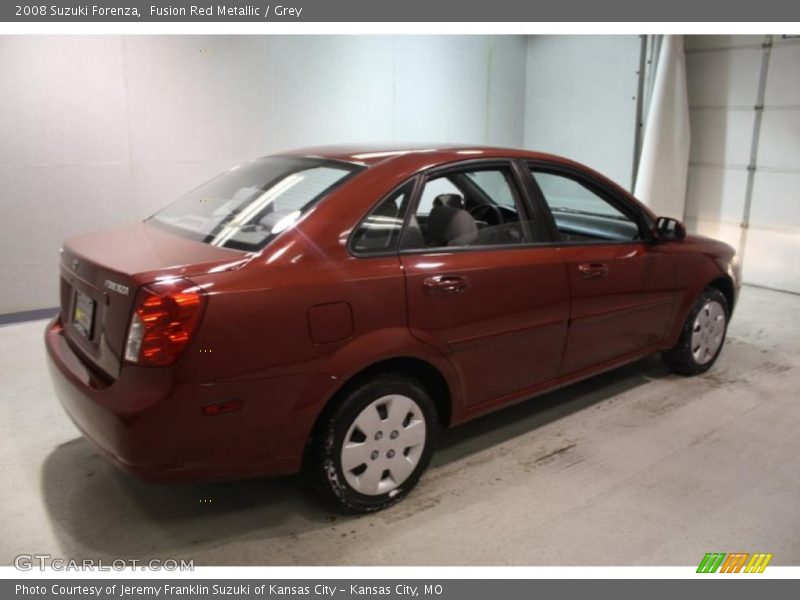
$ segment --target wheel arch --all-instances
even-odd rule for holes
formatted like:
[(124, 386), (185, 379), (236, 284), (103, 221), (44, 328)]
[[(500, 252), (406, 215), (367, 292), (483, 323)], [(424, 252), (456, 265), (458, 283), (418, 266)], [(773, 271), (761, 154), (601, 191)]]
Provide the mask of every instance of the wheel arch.
[(350, 391), (365, 381), (380, 374), (394, 373), (407, 376), (420, 382), (432, 396), (440, 424), (445, 427), (450, 425), (453, 414), (453, 391), (444, 374), (432, 362), (416, 356), (399, 355), (380, 359), (354, 373), (341, 381), (341, 384), (323, 404), (309, 432), (304, 452), (303, 463), (307, 465), (309, 458), (309, 450), (313, 448), (313, 441), (319, 438), (319, 433), (327, 418), (344, 399)]
[(711, 281), (706, 287), (711, 287), (720, 291), (725, 297), (728, 304), (728, 309), (729, 315), (732, 314), (736, 300), (735, 288), (731, 277), (726, 274)]
[(712, 257), (695, 251), (688, 251), (683, 254), (678, 276), (678, 302), (665, 338), (663, 348), (670, 348), (676, 344), (680, 336), (686, 318), (700, 295), (705, 289), (710, 288), (716, 289), (724, 295), (728, 303), (729, 319), (732, 314), (738, 296), (736, 284), (730, 273), (726, 272), (725, 267)]

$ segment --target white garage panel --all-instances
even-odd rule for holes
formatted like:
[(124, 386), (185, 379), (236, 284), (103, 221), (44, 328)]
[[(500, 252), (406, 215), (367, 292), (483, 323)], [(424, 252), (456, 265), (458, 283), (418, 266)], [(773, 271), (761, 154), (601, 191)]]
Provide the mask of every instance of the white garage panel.
[(72, 37), (3, 36), (0, 40), (0, 179), (0, 205), (3, 211), (0, 226), (0, 278), (12, 285), (4, 285), (0, 303), (0, 313), (56, 305), (58, 252), (62, 238), (96, 227), (104, 227), (133, 217), (129, 207), (128, 162), (129, 151), (120, 38), (106, 37), (76, 38)]
[(272, 142), (272, 150), (308, 145), (310, 140), (320, 144), (329, 144), (347, 142), (384, 142), (393, 136), (394, 39), (390, 37), (328, 37), (288, 36), (278, 41), (269, 77), (276, 86), (270, 103), (274, 103), (274, 131), (262, 138)]
[(745, 47), (753, 47), (755, 42), (756, 44), (761, 42), (762, 36), (757, 37), (750, 35), (684, 35), (685, 48), (687, 51), (694, 50)]
[(744, 282), (796, 293), (800, 293), (800, 282), (797, 265), (800, 264), (800, 233), (753, 227), (748, 233), (743, 270)]
[(742, 191), (746, 185), (747, 175), (746, 171), (713, 167), (693, 166), (689, 169), (685, 224), (689, 230), (723, 241), (734, 247), (738, 245), (741, 232), (741, 216), (744, 203), (744, 195)]
[(756, 175), (754, 182), (753, 200), (751, 208), (750, 219), (751, 227), (759, 227), (783, 230), (796, 230), (800, 221), (800, 172), (787, 172), (760, 170)]
[[(800, 40), (771, 36), (772, 47), (764, 50), (764, 36), (702, 36), (687, 39), (687, 58), (690, 76), (690, 101), (692, 105), (692, 162), (688, 192), (686, 221), (689, 228), (726, 241), (742, 252), (744, 282), (800, 293), (800, 271), (796, 267), (800, 259)], [(748, 172), (752, 142), (757, 129), (758, 143), (749, 212), (746, 208)], [(756, 118), (762, 60), (768, 57), (760, 126)], [(739, 226), (746, 220), (746, 231)]]
[(741, 237), (741, 224), (745, 203), (747, 175), (755, 113), (753, 109), (757, 95), (757, 86), (760, 69), (760, 46), (763, 36), (685, 36), (691, 129), (690, 163), (685, 214), (685, 221), (688, 229), (723, 241), (737, 248)]
[(124, 163), (128, 157), (126, 111), (122, 64), (121, 39), (109, 37), (88, 37), (3, 36), (0, 40), (0, 132), (0, 165), (72, 165), (90, 163)]
[(224, 157), (237, 161), (266, 151), (274, 110), (273, 75), (269, 68), (270, 46), (263, 37), (255, 36), (130, 36), (121, 38), (124, 49), (127, 114), (131, 144), (131, 162), (136, 163), (160, 163), (212, 161)]
[(754, 115), (754, 110), (726, 110), (698, 107), (690, 111), (691, 134), (692, 138), (690, 153), (690, 161), (695, 164), (725, 165), (746, 168), (749, 161)]
[(729, 169), (713, 166), (691, 166), (689, 175), (686, 211), (687, 219), (692, 218), (708, 221), (724, 221), (739, 226), (744, 207), (744, 195), (741, 191), (745, 189), (747, 178), (747, 172), (742, 169)]
[(777, 35), (770, 59), (769, 72), (765, 93), (765, 103), (769, 106), (793, 106), (797, 108), (798, 98), (800, 98), (800, 39), (782, 39)]
[[(687, 61), (687, 79), (691, 96), (690, 103), (694, 106), (731, 106), (751, 108), (755, 105), (757, 94), (757, 85), (760, 71), (762, 51), (758, 47), (736, 47), (734, 48), (697, 51), (690, 53), (691, 59)], [(763, 36), (754, 36), (750, 44), (759, 45)]]
[(631, 187), (636, 119), (636, 101), (641, 43), (638, 35), (625, 36), (534, 36), (529, 39), (528, 50), (525, 119), (525, 144), (527, 148), (563, 155), (586, 164), (608, 176), (627, 189)]
[(0, 238), (0, 278), (13, 284), (2, 286), (2, 308), (15, 306), (19, 310), (57, 305), (56, 297), (58, 280), (59, 248), (64, 237), (84, 232), (92, 228), (109, 227), (134, 218), (129, 203), (130, 195), (127, 164), (119, 163), (52, 167), (48, 166), (0, 167), (0, 189), (2, 193), (2, 234)]
[[(398, 141), (435, 141), (477, 143), (485, 139), (487, 116), (490, 45), (485, 37), (473, 37), (450, 39), (439, 37), (401, 37), (397, 38), (395, 127)], [(446, 110), (432, 110), (433, 106), (446, 107)]]
[(744, 276), (746, 281), (756, 284), (800, 293), (800, 215), (800, 40), (785, 40), (775, 35), (775, 44), (770, 54), (758, 153), (757, 170), (755, 174), (749, 227), (744, 254)]
[(504, 145), (518, 148), (524, 146), (524, 128), (521, 123), (525, 116), (526, 66), (527, 39), (523, 36), (494, 36), (490, 38), (491, 48), (491, 65), (489, 82), (487, 135), (486, 142), (493, 145)]
[[(800, 110), (766, 105), (762, 119), (758, 158), (758, 164), (759, 168), (800, 171)], [(800, 94), (797, 102), (800, 106)], [(800, 66), (797, 76), (800, 77)]]

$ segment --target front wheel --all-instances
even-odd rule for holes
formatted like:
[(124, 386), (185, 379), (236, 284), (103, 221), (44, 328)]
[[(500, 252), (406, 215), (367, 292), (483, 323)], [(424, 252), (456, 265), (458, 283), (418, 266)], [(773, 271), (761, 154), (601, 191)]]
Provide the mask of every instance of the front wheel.
[(706, 288), (701, 294), (687, 317), (678, 342), (673, 348), (662, 353), (663, 359), (670, 368), (677, 373), (685, 375), (693, 375), (705, 372), (714, 364), (723, 346), (730, 312), (727, 300), (721, 292), (714, 288)]
[(427, 391), (417, 382), (398, 375), (383, 375), (367, 381), (349, 391), (323, 423), (314, 451), (312, 474), (317, 488), (343, 511), (354, 513), (371, 512), (385, 508), (401, 500), (415, 485), (430, 461), (435, 443), (438, 423), (435, 407)]

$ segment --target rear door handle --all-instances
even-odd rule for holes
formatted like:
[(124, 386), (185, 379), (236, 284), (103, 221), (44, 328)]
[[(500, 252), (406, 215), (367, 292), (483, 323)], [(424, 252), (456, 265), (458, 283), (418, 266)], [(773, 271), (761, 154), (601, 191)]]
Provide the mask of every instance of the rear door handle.
[(458, 275), (438, 275), (427, 277), (423, 282), (423, 286), (426, 292), (431, 293), (460, 293), (468, 290), (470, 286), (468, 278)]
[(601, 263), (586, 263), (578, 265), (578, 270), (581, 276), (586, 279), (591, 279), (608, 276), (609, 268), (607, 264)]

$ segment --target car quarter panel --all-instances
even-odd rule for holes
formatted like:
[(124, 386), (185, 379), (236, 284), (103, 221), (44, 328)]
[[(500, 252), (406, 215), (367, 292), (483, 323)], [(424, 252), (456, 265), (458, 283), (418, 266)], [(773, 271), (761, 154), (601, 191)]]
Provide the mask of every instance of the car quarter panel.
[[(273, 398), (269, 393), (250, 401), (260, 405), (287, 406), (283, 423), (293, 423), (278, 434), (288, 454), (299, 460), (315, 420), (337, 390), (360, 371), (384, 359), (411, 357), (430, 363), (445, 377), (452, 393), (457, 394), (459, 383), (447, 359), (412, 337), (407, 328), (405, 287), (401, 264), (398, 256), (355, 257), (347, 252), (347, 238), (352, 228), (385, 194), (414, 173), (394, 169), (375, 174), (370, 169), (359, 174), (310, 211), (307, 217), (292, 229), (284, 233), (242, 269), (191, 278), (209, 293), (205, 318), (196, 335), (191, 352), (180, 362), (187, 378), (210, 382), (259, 380), (267, 391), (266, 380), (297, 376), (299, 383), (291, 398)], [(254, 414), (263, 412), (253, 407)]]
[(684, 240), (659, 244), (660, 251), (665, 254), (673, 254), (676, 258), (677, 269), (676, 276), (676, 300), (675, 309), (664, 345), (666, 349), (678, 342), (685, 319), (702, 291), (713, 282), (722, 278), (730, 280), (733, 289), (735, 301), (740, 283), (738, 274), (731, 264), (735, 250), (726, 244), (696, 235), (688, 235)]

